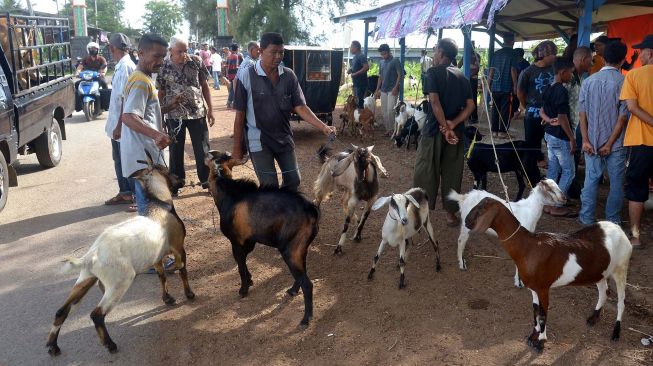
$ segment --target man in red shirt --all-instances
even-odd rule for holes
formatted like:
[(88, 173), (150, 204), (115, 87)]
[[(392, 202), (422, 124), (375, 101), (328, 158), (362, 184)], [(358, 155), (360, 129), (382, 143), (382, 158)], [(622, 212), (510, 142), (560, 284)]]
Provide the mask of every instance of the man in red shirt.
[(243, 59), (239, 52), (239, 46), (235, 43), (230, 46), (231, 53), (227, 56), (226, 61), (226, 76), (230, 83), (230, 85), (227, 104), (227, 108), (233, 108), (234, 92), (234, 80), (236, 77), (239, 66)]
[[(107, 85), (106, 81), (104, 77), (107, 69), (107, 62), (105, 58), (99, 54), (99, 45), (95, 42), (91, 42), (87, 44), (87, 49), (88, 55), (81, 62), (77, 69), (77, 76), (81, 71), (88, 70), (95, 71), (99, 73), (98, 81), (100, 85), (100, 87), (106, 89)], [(75, 90), (77, 90), (79, 84), (81, 81), (80, 79), (75, 85)]]

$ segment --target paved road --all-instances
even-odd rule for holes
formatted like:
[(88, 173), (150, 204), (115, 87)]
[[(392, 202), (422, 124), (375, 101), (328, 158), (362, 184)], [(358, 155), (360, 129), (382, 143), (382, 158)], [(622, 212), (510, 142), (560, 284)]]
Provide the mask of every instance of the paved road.
[[(57, 309), (65, 299), (77, 275), (60, 273), (62, 256), (72, 255), (81, 256), (102, 230), (133, 215), (123, 212), (126, 206), (104, 206), (103, 202), (117, 192), (109, 141), (104, 132), (105, 119), (86, 123), (82, 114), (75, 114), (66, 121), (67, 141), (64, 141), (62, 163), (57, 167), (45, 171), (40, 168), (35, 156), (22, 157), (18, 170), (19, 187), (11, 188), (7, 206), (0, 214), (0, 332), (0, 365), (29, 365), (52, 364), (45, 345), (47, 335)], [(99, 345), (89, 314), (100, 299), (100, 290), (92, 289), (79, 307), (75, 309), (62, 328), (59, 344), (63, 353), (55, 360), (55, 364), (95, 364), (113, 362), (120, 364), (143, 363), (148, 355), (137, 352), (122, 352), (111, 356)], [(131, 334), (129, 325), (145, 322), (162, 309), (157, 276), (140, 275), (120, 305), (108, 318), (109, 331), (120, 347), (136, 348), (156, 342), (156, 334)], [(149, 312), (148, 319), (139, 317)]]

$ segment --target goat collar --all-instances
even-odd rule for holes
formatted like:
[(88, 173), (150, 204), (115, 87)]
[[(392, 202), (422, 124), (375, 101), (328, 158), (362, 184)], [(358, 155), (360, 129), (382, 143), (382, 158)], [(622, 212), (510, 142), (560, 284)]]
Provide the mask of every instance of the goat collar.
[(174, 207), (173, 204), (157, 199), (150, 199), (150, 204), (152, 204), (162, 208), (167, 211), (171, 212), (174, 211)]
[(521, 228), (522, 228), (521, 224), (519, 224), (515, 231), (508, 237), (505, 239), (499, 239), (503, 242), (510, 240), (520, 229)]

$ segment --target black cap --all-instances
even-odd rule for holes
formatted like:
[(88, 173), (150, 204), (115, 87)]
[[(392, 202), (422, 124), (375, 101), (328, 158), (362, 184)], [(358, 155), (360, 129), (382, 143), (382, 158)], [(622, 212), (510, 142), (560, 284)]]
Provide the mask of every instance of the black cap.
[(641, 43), (633, 45), (632, 47), (636, 49), (653, 49), (653, 34), (648, 34)]
[(121, 33), (114, 33), (110, 36), (109, 43), (109, 44), (121, 50), (125, 51), (128, 49), (132, 48), (131, 42), (127, 36), (125, 34)]

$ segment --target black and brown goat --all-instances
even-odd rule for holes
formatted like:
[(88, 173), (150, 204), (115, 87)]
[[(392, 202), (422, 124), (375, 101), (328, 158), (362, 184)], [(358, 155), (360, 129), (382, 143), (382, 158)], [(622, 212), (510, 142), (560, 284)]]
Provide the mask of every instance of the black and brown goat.
[(337, 186), (344, 188), (345, 192), (343, 199), (343, 209), (346, 215), (345, 221), (339, 241), (333, 254), (342, 254), (342, 247), (346, 240), (346, 236), (352, 216), (360, 201), (366, 201), (365, 210), (358, 223), (356, 233), (352, 240), (361, 241), (361, 232), (371, 208), (377, 197), (379, 189), (378, 175), (387, 176), (387, 172), (376, 155), (372, 154), (373, 145), (367, 148), (354, 146), (354, 149), (331, 156), (329, 150), (322, 147), (318, 150), (323, 163), (321, 170), (314, 184), (315, 201), (319, 208), (323, 201), (329, 198)]
[(204, 161), (210, 170), (209, 179), (209, 188), (220, 215), (220, 227), (222, 232), (231, 242), (233, 255), (237, 263), (241, 279), (240, 296), (245, 297), (248, 293), (249, 287), (253, 285), (252, 277), (247, 267), (246, 260), (247, 256), (254, 248), (256, 243), (267, 245), (278, 249), (282, 257), (288, 266), (295, 282), (286, 292), (291, 296), (296, 296), (301, 288), (304, 294), (305, 310), (301, 325), (307, 326), (313, 314), (313, 286), (306, 272), (306, 259), (308, 248), (318, 233), (319, 209), (299, 193), (285, 188), (269, 187), (259, 187), (252, 181), (242, 179), (232, 180), (232, 169), (237, 163), (229, 154), (210, 150)]
[(53, 356), (61, 353), (57, 343), (59, 332), (73, 305), (78, 304), (96, 282), (103, 293), (101, 301), (90, 315), (102, 344), (112, 353), (117, 351), (117, 347), (110, 337), (105, 324), (105, 317), (120, 301), (131, 285), (136, 275), (154, 266), (158, 273), (162, 288), (162, 300), (168, 305), (173, 305), (175, 301), (168, 292), (162, 260), (167, 254), (173, 254), (182, 280), (186, 297), (192, 300), (195, 296), (188, 283), (186, 264), (186, 253), (184, 249), (185, 227), (175, 210), (172, 199), (172, 188), (177, 182), (176, 177), (168, 172), (167, 168), (154, 163), (149, 153), (146, 151), (147, 161), (139, 161), (148, 167), (138, 171), (131, 176), (140, 182), (149, 200), (146, 216), (137, 216), (108, 228), (98, 237), (85, 255), (80, 258), (65, 258), (64, 271), (78, 270), (80, 274), (71, 292), (62, 307), (58, 310), (46, 345)]
[(474, 233), (484, 232), (490, 228), (494, 230), (507, 252), (516, 264), (522, 281), (532, 291), (534, 328), (528, 339), (528, 344), (541, 351), (546, 340), (546, 325), (549, 302), (549, 293), (551, 288), (565, 286), (583, 286), (596, 284), (599, 292), (598, 302), (592, 314), (587, 320), (588, 325), (593, 325), (599, 320), (600, 312), (607, 298), (608, 279), (612, 278), (616, 285), (618, 298), (616, 322), (612, 334), (612, 340), (618, 340), (620, 336), (621, 319), (623, 314), (627, 274), (632, 248), (631, 243), (619, 225), (605, 221), (596, 223), (570, 234), (548, 233), (532, 233), (521, 226), (520, 222), (513, 216), (509, 209), (500, 202), (492, 198), (484, 198), (470, 211), (465, 220), (465, 225)]

